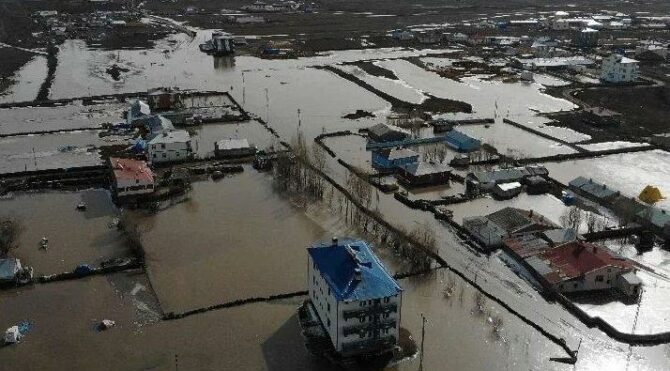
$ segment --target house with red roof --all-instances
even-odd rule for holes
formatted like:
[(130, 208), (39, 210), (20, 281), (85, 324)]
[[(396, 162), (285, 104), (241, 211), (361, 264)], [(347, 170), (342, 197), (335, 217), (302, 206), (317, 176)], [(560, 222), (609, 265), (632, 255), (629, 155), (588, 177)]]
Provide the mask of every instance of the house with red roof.
[(111, 157), (110, 162), (112, 173), (113, 185), (113, 190), (118, 197), (135, 196), (153, 193), (155, 184), (153, 173), (145, 161), (125, 158), (117, 158)]
[(582, 241), (572, 241), (553, 248), (548, 249), (539, 254), (531, 256), (525, 259), (527, 264), (531, 266), (537, 273), (543, 277), (547, 284), (559, 292), (568, 293), (617, 289), (627, 295), (636, 296), (640, 291), (641, 282), (635, 274), (636, 263), (617, 255), (606, 248)]

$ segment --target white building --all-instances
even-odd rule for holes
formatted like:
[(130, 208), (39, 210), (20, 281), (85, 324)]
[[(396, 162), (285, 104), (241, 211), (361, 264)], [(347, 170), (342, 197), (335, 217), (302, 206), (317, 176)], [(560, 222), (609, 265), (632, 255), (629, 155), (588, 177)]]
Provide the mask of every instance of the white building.
[(111, 157), (110, 161), (113, 174), (113, 189), (118, 197), (134, 196), (152, 193), (154, 190), (154, 178), (153, 173), (144, 161), (122, 158), (115, 158)]
[(616, 83), (625, 82), (631, 82), (637, 80), (639, 73), (639, 61), (616, 54), (613, 54), (603, 60), (600, 78), (604, 81)]
[(157, 163), (181, 161), (192, 158), (193, 152), (190, 140), (190, 135), (184, 130), (173, 131), (165, 132), (156, 136), (148, 142), (148, 158), (150, 163)]
[(313, 308), (330, 338), (335, 350), (344, 356), (382, 352), (392, 349), (398, 341), (401, 316), (402, 290), (364, 241), (349, 240), (339, 241), (335, 238), (332, 243), (318, 244), (308, 248), (308, 276), (309, 296)]

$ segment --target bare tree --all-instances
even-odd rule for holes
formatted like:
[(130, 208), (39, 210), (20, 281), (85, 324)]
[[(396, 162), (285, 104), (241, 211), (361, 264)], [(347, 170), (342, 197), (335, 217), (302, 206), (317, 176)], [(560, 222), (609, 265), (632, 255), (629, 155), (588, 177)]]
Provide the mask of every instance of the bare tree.
[(583, 214), (582, 210), (574, 206), (573, 206), (568, 209), (564, 211), (560, 218), (560, 222), (563, 227), (578, 230), (580, 225), (582, 224)]
[(21, 224), (17, 219), (9, 218), (0, 218), (0, 257), (6, 256), (9, 252), (9, 251), (18, 247), (16, 243), (17, 243), (18, 238), (23, 229)]

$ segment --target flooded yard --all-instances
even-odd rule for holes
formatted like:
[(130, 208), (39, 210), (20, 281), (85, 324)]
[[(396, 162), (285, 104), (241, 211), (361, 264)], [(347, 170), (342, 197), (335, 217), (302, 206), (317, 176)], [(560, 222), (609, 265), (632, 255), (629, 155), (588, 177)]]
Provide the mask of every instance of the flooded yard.
[(331, 238), (330, 232), (322, 229), (288, 201), (273, 191), (271, 177), (247, 167), (244, 173), (228, 177), (216, 182), (207, 181), (195, 183), (190, 197), (187, 201), (140, 220), (149, 275), (165, 312), (178, 312), (251, 297), (259, 297), (303, 290), (306, 271), (305, 248), (314, 241)]
[[(670, 191), (670, 153), (662, 150), (649, 151), (605, 156), (597, 158), (545, 164), (549, 170), (551, 177), (565, 184), (578, 176), (584, 176), (605, 184), (610, 188), (618, 190), (627, 197), (637, 197), (646, 185), (656, 185), (666, 197)], [(660, 207), (670, 209), (670, 199), (663, 199), (656, 204)]]
[(215, 143), (224, 139), (247, 139), (250, 145), (255, 145), (258, 150), (266, 150), (272, 147), (276, 149), (280, 148), (279, 141), (270, 132), (257, 121), (252, 120), (247, 122), (233, 123), (219, 123), (205, 124), (189, 130), (192, 135), (191, 139), (193, 148), (197, 157), (206, 158), (214, 156)]
[(116, 123), (124, 120), (123, 113), (127, 108), (127, 104), (113, 102), (88, 105), (83, 105), (80, 100), (68, 105), (53, 107), (25, 107), (6, 109), (0, 109), (0, 134), (13, 134), (37, 132), (91, 128), (100, 128), (102, 123)]
[[(125, 238), (117, 230), (109, 225), (113, 218), (117, 217), (118, 211), (112, 202), (109, 193), (104, 190), (92, 190), (76, 192), (20, 193), (0, 200), (0, 216), (17, 218), (22, 228), (17, 248), (10, 253), (21, 260), (23, 264), (33, 267), (36, 275), (45, 275), (71, 271), (81, 264), (97, 265), (103, 261), (113, 258), (131, 256)], [(40, 242), (43, 237), (48, 237), (49, 246), (47, 250), (40, 248)], [(87, 205), (86, 211), (79, 211), (75, 208), (81, 201)]]

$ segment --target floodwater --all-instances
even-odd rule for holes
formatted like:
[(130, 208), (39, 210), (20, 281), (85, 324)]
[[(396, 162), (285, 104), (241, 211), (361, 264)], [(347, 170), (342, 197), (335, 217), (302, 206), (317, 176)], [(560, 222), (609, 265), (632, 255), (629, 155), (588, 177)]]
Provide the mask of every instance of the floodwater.
[(0, 173), (6, 173), (26, 171), (98, 165), (102, 163), (97, 149), (102, 146), (127, 144), (127, 140), (123, 138), (111, 137), (100, 138), (97, 131), (76, 131), (37, 135), (28, 135), (0, 138)]
[[(12, 255), (22, 260), (23, 264), (33, 267), (37, 276), (72, 271), (80, 264), (97, 265), (101, 262), (113, 258), (131, 256), (125, 238), (114, 228), (108, 227), (111, 221), (118, 213), (107, 190), (93, 189), (79, 192), (20, 193), (0, 199), (0, 216), (16, 218), (23, 229), (18, 242), (19, 247), (12, 251)], [(43, 237), (48, 237), (49, 247), (46, 251), (40, 247), (40, 242)], [(76, 211), (76, 205), (84, 201), (88, 208), (84, 211)]]
[(457, 130), (473, 137), (478, 138), (483, 142), (488, 144), (497, 149), (499, 153), (507, 155), (511, 154), (515, 157), (522, 158), (547, 156), (551, 155), (573, 153), (577, 151), (560, 143), (543, 138), (503, 122), (497, 122), (488, 127), (481, 125), (467, 125), (459, 126)]
[(351, 65), (339, 65), (335, 67), (352, 75), (377, 89), (407, 103), (421, 104), (427, 97), (420, 91), (407, 85), (403, 82), (398, 80), (392, 80), (385, 77), (375, 76), (369, 74), (359, 67)]
[(0, 103), (11, 102), (33, 101), (37, 97), (39, 90), (47, 75), (47, 64), (46, 57), (40, 55), (36, 55), (18, 71), (13, 77), (15, 83), (9, 87), (5, 94), (0, 95)]
[(497, 115), (499, 120), (505, 117), (558, 138), (573, 142), (591, 139), (589, 136), (561, 128), (548, 128), (545, 124), (549, 120), (536, 116), (538, 112), (543, 113), (563, 111), (568, 111), (576, 108), (575, 104), (542, 93), (543, 85), (535, 83), (504, 83), (497, 81), (485, 81), (477, 76), (466, 77), (458, 81), (440, 77), (438, 74), (423, 69), (407, 61), (401, 60), (388, 60), (375, 62), (379, 66), (392, 71), (410, 86), (438, 97), (466, 102), (472, 105), (474, 116), (479, 117), (493, 118)]
[[(642, 190), (648, 185), (656, 185), (665, 196), (670, 192), (670, 153), (660, 150), (649, 151), (605, 156), (597, 158), (544, 164), (550, 170), (550, 176), (565, 184), (580, 175), (608, 185), (611, 189), (615, 189), (628, 197), (637, 197)], [(663, 208), (670, 209), (670, 199), (660, 200), (656, 205)]]
[(303, 290), (306, 271), (305, 247), (318, 240), (331, 238), (330, 232), (322, 229), (288, 201), (276, 194), (272, 187), (272, 178), (247, 167), (244, 173), (229, 176), (217, 182), (207, 181), (194, 183), (190, 199), (155, 215), (145, 217), (140, 220), (149, 274), (164, 311), (179, 312), (251, 297), (258, 297)]
[(252, 120), (244, 122), (204, 124), (192, 129), (192, 144), (197, 155), (202, 158), (208, 158), (214, 156), (215, 142), (225, 139), (248, 139), (250, 145), (254, 145), (260, 150), (266, 150), (270, 148), (279, 148), (278, 140), (264, 127), (257, 121)]
[(0, 110), (0, 134), (15, 134), (35, 132), (95, 128), (100, 128), (102, 123), (115, 123), (121, 121), (123, 112), (127, 108), (127, 104), (117, 103), (105, 103), (90, 105), (83, 105), (81, 101), (63, 106), (53, 107), (24, 107)]

